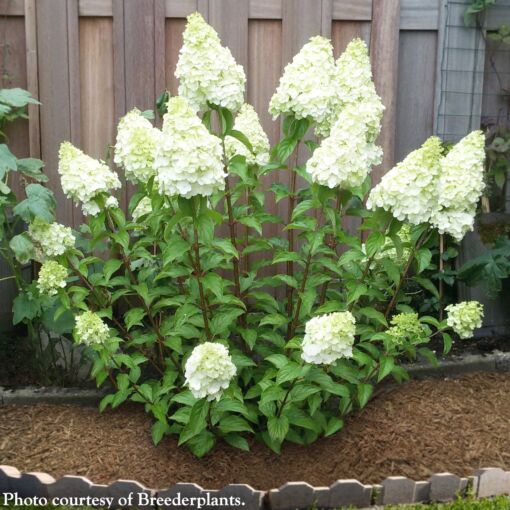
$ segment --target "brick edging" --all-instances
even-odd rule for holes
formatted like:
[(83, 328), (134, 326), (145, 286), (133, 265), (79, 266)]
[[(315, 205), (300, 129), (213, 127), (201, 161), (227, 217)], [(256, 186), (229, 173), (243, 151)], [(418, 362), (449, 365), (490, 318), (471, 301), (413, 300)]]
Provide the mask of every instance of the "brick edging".
[[(0, 466), (0, 494), (15, 493), (21, 498), (45, 498), (50, 502), (55, 498), (80, 497), (113, 498), (112, 508), (117, 508), (123, 503), (121, 498), (128, 498), (129, 494), (133, 495), (133, 507), (174, 509), (179, 508), (197, 508), (192, 505), (184, 504), (185, 498), (202, 498), (202, 508), (242, 508), (246, 510), (282, 510), (316, 508), (332, 509), (347, 506), (362, 508), (377, 505), (448, 501), (471, 494), (478, 498), (510, 494), (510, 473), (498, 468), (485, 468), (476, 471), (473, 476), (463, 478), (450, 473), (438, 473), (423, 481), (414, 481), (405, 477), (388, 477), (381, 484), (365, 485), (356, 480), (338, 480), (328, 487), (316, 487), (304, 482), (289, 482), (277, 489), (260, 491), (243, 484), (231, 484), (220, 490), (207, 490), (194, 483), (179, 483), (162, 490), (150, 489), (134, 481), (119, 480), (109, 485), (98, 485), (80, 476), (65, 476), (57, 480), (45, 473), (22, 473), (10, 466)], [(139, 501), (147, 502), (150, 497), (161, 498), (146, 505), (137, 505)], [(244, 504), (230, 504), (237, 498)], [(172, 503), (165, 502), (163, 498), (174, 498)], [(179, 497), (180, 504), (174, 504)]]

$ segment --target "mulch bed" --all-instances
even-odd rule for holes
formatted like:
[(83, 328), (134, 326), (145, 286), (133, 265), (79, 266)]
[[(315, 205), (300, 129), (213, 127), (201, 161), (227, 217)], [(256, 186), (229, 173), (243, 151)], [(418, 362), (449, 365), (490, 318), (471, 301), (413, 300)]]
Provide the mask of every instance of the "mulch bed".
[(433, 473), (449, 471), (462, 476), (469, 475), (478, 467), (510, 467), (510, 374), (483, 373), (467, 375), (456, 379), (413, 381), (380, 393), (362, 412), (350, 417), (344, 430), (332, 437), (319, 440), (309, 448), (286, 443), (280, 457), (254, 441), (251, 452), (243, 452), (222, 444), (201, 460), (194, 458), (186, 448), (178, 448), (175, 438), (165, 438), (157, 448), (152, 445), (149, 433), (151, 422), (140, 407), (129, 406), (99, 414), (96, 409), (67, 406), (0, 406), (0, 463), (14, 466), (23, 471), (45, 471), (57, 477), (67, 474), (83, 475), (98, 483), (108, 483), (117, 479), (133, 479), (153, 488), (163, 488), (177, 482), (195, 482), (210, 490), (231, 483), (247, 483), (258, 489), (275, 488), (288, 481), (306, 481), (317, 486), (328, 485), (340, 478), (356, 478), (365, 483), (381, 482), (386, 476), (401, 475), (416, 479), (425, 479)]

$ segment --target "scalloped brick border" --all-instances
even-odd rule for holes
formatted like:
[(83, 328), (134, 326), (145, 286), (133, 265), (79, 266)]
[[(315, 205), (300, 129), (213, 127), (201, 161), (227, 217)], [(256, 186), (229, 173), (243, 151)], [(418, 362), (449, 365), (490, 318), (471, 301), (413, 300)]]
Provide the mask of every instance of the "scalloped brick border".
[[(243, 503), (242, 508), (246, 510), (282, 510), (314, 508), (331, 509), (345, 506), (364, 508), (374, 505), (448, 501), (467, 494), (468, 488), (477, 497), (491, 497), (504, 494), (510, 494), (510, 473), (498, 468), (485, 468), (476, 471), (473, 476), (465, 478), (449, 473), (434, 474), (427, 481), (414, 481), (408, 478), (396, 476), (387, 478), (380, 484), (365, 485), (356, 480), (338, 480), (328, 487), (315, 487), (303, 482), (288, 482), (279, 488), (264, 492), (243, 484), (231, 484), (220, 490), (207, 490), (194, 483), (179, 483), (162, 490), (150, 489), (134, 481), (126, 480), (119, 480), (109, 485), (94, 484), (86, 478), (78, 476), (65, 476), (57, 480), (45, 473), (22, 473), (12, 466), (0, 466), (0, 493), (15, 492), (21, 497), (44, 497), (50, 499), (57, 497), (114, 497), (112, 508), (117, 508), (119, 498), (126, 497), (131, 493), (144, 493), (161, 498), (172, 497), (180, 493), (182, 497), (211, 497), (222, 498), (239, 497)], [(236, 508), (226, 506), (214, 508)]]

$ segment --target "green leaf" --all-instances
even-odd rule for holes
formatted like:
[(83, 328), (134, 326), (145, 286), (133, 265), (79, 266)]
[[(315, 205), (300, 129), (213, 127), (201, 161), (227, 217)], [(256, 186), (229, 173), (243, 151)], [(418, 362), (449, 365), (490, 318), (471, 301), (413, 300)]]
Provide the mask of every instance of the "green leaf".
[(10, 240), (9, 245), (15, 256), (17, 260), (21, 263), (26, 263), (30, 260), (35, 256), (35, 249), (33, 244), (31, 240), (26, 232), (15, 236)]
[(203, 431), (207, 427), (206, 419), (209, 409), (209, 402), (205, 399), (201, 399), (196, 401), (191, 410), (189, 422), (182, 430), (179, 437), (179, 446), (187, 442), (192, 438)]
[(13, 326), (25, 320), (32, 320), (39, 314), (40, 310), (40, 301), (27, 292), (23, 292), (16, 297), (13, 302)]
[(21, 108), (29, 104), (40, 104), (37, 100), (33, 98), (31, 94), (26, 90), (17, 87), (15, 88), (8, 88), (0, 89), (0, 102), (16, 108)]
[(250, 449), (248, 441), (240, 435), (235, 433), (231, 433), (223, 437), (224, 440), (229, 444), (234, 447), (245, 451), (249, 451)]
[(365, 244), (368, 257), (372, 257), (383, 247), (385, 242), (385, 237), (383, 233), (377, 232), (372, 232), (368, 237)]
[(146, 313), (144, 309), (140, 307), (135, 307), (137, 308), (132, 308), (124, 314), (124, 321), (126, 325), (128, 332), (132, 327), (136, 325), (143, 326), (143, 318), (145, 317)]
[(395, 364), (394, 362), (394, 358), (389, 356), (381, 356), (379, 362), (378, 382), (379, 382), (392, 372), (393, 369)]
[(202, 279), (203, 284), (205, 288), (215, 295), (217, 298), (221, 298), (223, 295), (223, 281), (221, 277), (217, 273), (209, 272)]
[(39, 182), (47, 182), (48, 178), (41, 170), (44, 166), (44, 161), (34, 158), (23, 158), (17, 160), (17, 166), (19, 171), (25, 175)]
[(272, 439), (276, 441), (282, 442), (285, 438), (289, 430), (289, 422), (286, 416), (284, 415), (277, 417), (278, 416), (269, 417), (267, 425), (269, 434)]
[(453, 344), (453, 342), (452, 338), (448, 333), (444, 332), (442, 334), (444, 347), (443, 345), (443, 352), (445, 355), (449, 353)]
[(294, 151), (296, 147), (297, 143), (296, 139), (283, 138), (274, 149), (278, 159), (283, 164)]
[(259, 328), (265, 325), (270, 325), (278, 327), (281, 326), (285, 325), (288, 323), (289, 319), (285, 316), (281, 314), (271, 314), (264, 316), (259, 324)]
[(123, 263), (121, 260), (115, 259), (111, 259), (107, 261), (103, 267), (103, 273), (105, 277), (106, 282), (108, 282), (114, 273), (121, 267)]
[(283, 366), (282, 366), (278, 372), (276, 380), (276, 384), (280, 385), (288, 381), (294, 380), (300, 376), (301, 370), (301, 366), (294, 362), (289, 361)]
[(251, 143), (247, 137), (242, 132), (237, 130), (231, 129), (228, 134), (230, 136), (238, 140), (244, 145), (245, 145), (248, 150), (253, 153), (253, 147)]
[(156, 421), (153, 425), (151, 429), (151, 436), (154, 444), (157, 445), (162, 439), (165, 434), (169, 432), (169, 427), (167, 423), (160, 421)]
[(13, 210), (14, 213), (19, 216), (28, 223), (37, 218), (39, 218), (49, 223), (52, 223), (54, 219), (54, 211), (56, 203), (52, 191), (39, 184), (30, 184), (25, 188), (27, 198), (18, 204)]
[(422, 248), (416, 252), (415, 257), (418, 265), (417, 272), (420, 273), (423, 271), (430, 265), (432, 257), (432, 254), (430, 250), (426, 248)]
[(214, 445), (216, 440), (214, 434), (204, 429), (201, 433), (189, 440), (188, 445), (193, 454), (199, 458), (203, 457), (207, 453), (212, 449)]
[(358, 395), (358, 400), (360, 408), (363, 408), (368, 402), (373, 392), (373, 386), (369, 384), (363, 383), (358, 385), (357, 393)]
[(344, 423), (343, 420), (337, 417), (332, 417), (328, 422), (325, 431), (324, 435), (327, 437), (332, 435), (338, 431), (343, 428)]
[(232, 432), (253, 432), (253, 429), (245, 419), (239, 416), (233, 415), (228, 415), (221, 419), (219, 425), (220, 431), (225, 434)]
[(373, 308), (368, 307), (364, 307), (359, 310), (359, 313), (371, 319), (373, 319), (380, 324), (385, 326), (387, 327), (388, 325), (383, 313), (382, 313), (378, 311)]

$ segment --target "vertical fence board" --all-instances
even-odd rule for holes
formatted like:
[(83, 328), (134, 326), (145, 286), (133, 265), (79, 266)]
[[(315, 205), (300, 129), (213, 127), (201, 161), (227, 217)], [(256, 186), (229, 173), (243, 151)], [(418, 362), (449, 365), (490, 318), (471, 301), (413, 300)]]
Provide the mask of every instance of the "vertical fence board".
[[(26, 49), (27, 89), (34, 97), (39, 98), (37, 56), (37, 39), (36, 16), (36, 4), (35, 0), (25, 0), (25, 33)], [(30, 148), (29, 153), (31, 157), (40, 157), (40, 131), (39, 106), (35, 105), (28, 105), (29, 125), (29, 140)]]
[[(3, 49), (3, 64), (2, 87), (19, 87), (26, 88), (27, 82), (25, 51), (25, 30), (23, 17), (18, 16), (14, 17), (9, 16), (0, 20), (1, 25), (4, 31), (2, 36), (3, 42), (7, 42), (8, 46)], [(29, 153), (28, 123), (23, 120), (17, 120), (16, 122), (8, 126), (5, 131), (10, 150), (18, 157), (27, 157)], [(17, 293), (16, 286), (12, 280), (0, 281), (0, 332), (10, 330), (12, 322), (12, 301)], [(21, 197), (21, 188), (18, 176), (13, 172), (10, 177), (9, 186), (17, 195)], [(0, 256), (0, 278), (11, 276), (10, 269)], [(5, 143), (2, 138), (1, 143)]]
[(83, 149), (93, 157), (104, 159), (108, 152), (108, 146), (114, 144), (115, 131), (114, 86), (113, 63), (113, 35), (112, 18), (81, 18), (80, 23), (80, 68), (82, 79), (81, 95), (82, 109), (82, 141)]
[(382, 165), (372, 172), (373, 183), (377, 183), (381, 177), (394, 164), (396, 102), (398, 63), (400, 10), (400, 0), (373, 0), (373, 20), (371, 30), (371, 41), (370, 46), (372, 63), (376, 88), (386, 108), (382, 122), (382, 131), (378, 141), (384, 152)]
[(335, 58), (337, 58), (345, 49), (349, 42), (356, 38), (361, 38), (369, 47), (370, 41), (370, 22), (358, 21), (333, 21), (332, 28), (332, 33), (331, 35)]
[[(251, 20), (249, 24), (249, 54), (248, 77), (248, 100), (254, 107), (258, 113), (263, 127), (269, 138), (271, 145), (277, 143), (280, 133), (280, 123), (273, 120), (268, 111), (269, 102), (277, 86), (282, 70), (282, 24), (280, 20)], [(272, 175), (264, 176), (262, 180), (264, 189), (268, 189), (274, 182), (278, 182), (279, 177), (274, 171)], [(266, 206), (269, 212), (273, 213), (277, 212), (277, 206), (272, 195), (266, 196)], [(270, 224), (264, 227), (264, 236), (273, 237), (277, 235), (277, 225)]]
[(396, 161), (400, 161), (403, 157), (423, 143), (433, 133), (434, 105), (434, 88), (429, 85), (434, 82), (437, 36), (436, 31), (402, 31), (400, 37), (397, 107), (396, 124), (396, 142), (395, 153)]
[(41, 151), (42, 157), (46, 163), (46, 172), (49, 178), (49, 185), (55, 193), (57, 204), (57, 221), (73, 225), (74, 207), (71, 201), (67, 200), (61, 190), (57, 171), (58, 161), (58, 150), (60, 143), (64, 140), (69, 140), (74, 143), (80, 142), (75, 137), (78, 133), (72, 131), (72, 127), (76, 125), (76, 119), (72, 119), (72, 114), (76, 115), (76, 101), (80, 99), (71, 96), (71, 91), (76, 92), (75, 87), (70, 84), (77, 77), (71, 77), (69, 64), (70, 54), (70, 46), (74, 47), (73, 39), (78, 37), (77, 31), (69, 32), (70, 13), (78, 13), (76, 5), (74, 9), (72, 4), (77, 4), (77, 0), (38, 0), (37, 5), (37, 33), (39, 84), (39, 93), (42, 106), (40, 111), (41, 133)]
[(182, 36), (185, 26), (186, 21), (184, 19), (172, 18), (166, 19), (165, 28), (165, 46), (166, 50), (165, 67), (166, 87), (172, 95), (176, 95), (178, 91), (178, 81), (175, 76), (175, 70), (178, 58), (179, 51), (183, 42)]
[(223, 45), (229, 47), (238, 64), (241, 64), (246, 72), (248, 61), (248, 24), (249, 0), (209, 0), (209, 23), (215, 28), (219, 35)]

